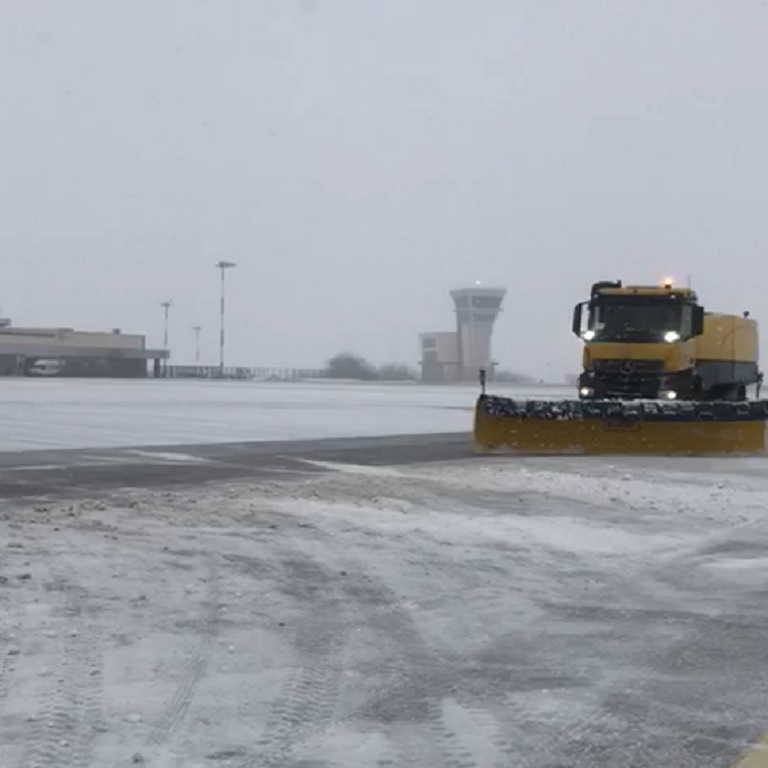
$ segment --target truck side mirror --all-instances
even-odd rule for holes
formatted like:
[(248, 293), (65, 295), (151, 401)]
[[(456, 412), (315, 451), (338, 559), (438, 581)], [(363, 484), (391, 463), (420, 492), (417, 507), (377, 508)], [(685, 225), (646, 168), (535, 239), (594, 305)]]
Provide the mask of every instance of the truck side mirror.
[(700, 306), (694, 306), (693, 310), (692, 334), (695, 336), (699, 336), (703, 334), (704, 330), (704, 308)]
[(584, 304), (580, 303), (575, 306), (573, 314), (572, 329), (573, 333), (577, 336), (581, 336), (582, 315), (583, 305)]

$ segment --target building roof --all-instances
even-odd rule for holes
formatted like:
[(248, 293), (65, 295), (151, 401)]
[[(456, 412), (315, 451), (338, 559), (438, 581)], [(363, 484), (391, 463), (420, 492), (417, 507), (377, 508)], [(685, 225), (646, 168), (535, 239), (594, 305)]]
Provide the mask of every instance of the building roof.
[(166, 359), (170, 356), (168, 350), (147, 349), (145, 336), (137, 334), (123, 334), (119, 331), (105, 332), (77, 331), (70, 328), (29, 328), (10, 326), (0, 328), (0, 355), (8, 355), (39, 358), (75, 358), (150, 359)]
[(78, 357), (128, 359), (168, 359), (170, 355), (169, 350), (151, 349), (124, 349), (100, 346), (86, 346), (82, 347), (56, 344), (25, 344), (22, 340), (14, 343), (6, 343), (0, 344), (0, 356), (14, 355), (27, 357), (44, 358), (67, 358)]
[(450, 292), (452, 296), (461, 295), (484, 295), (503, 296), (507, 294), (507, 289), (501, 287), (481, 286), (477, 286), (455, 289)]

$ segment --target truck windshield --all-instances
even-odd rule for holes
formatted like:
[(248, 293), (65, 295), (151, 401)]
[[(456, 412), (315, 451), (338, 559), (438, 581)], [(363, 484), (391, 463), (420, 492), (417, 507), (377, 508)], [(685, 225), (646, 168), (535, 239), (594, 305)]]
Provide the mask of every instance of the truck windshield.
[(646, 300), (598, 300), (590, 305), (588, 328), (594, 332), (596, 340), (610, 341), (661, 342), (667, 332), (675, 331), (683, 338), (687, 336), (684, 319), (682, 304), (677, 302)]

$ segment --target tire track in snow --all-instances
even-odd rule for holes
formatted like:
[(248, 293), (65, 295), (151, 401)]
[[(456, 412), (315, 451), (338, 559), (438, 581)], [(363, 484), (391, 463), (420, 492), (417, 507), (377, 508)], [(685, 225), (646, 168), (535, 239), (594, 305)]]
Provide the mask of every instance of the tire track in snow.
[(382, 579), (370, 573), (361, 565), (346, 591), (363, 613), (365, 621), (393, 641), (396, 649), (392, 660), (385, 669), (389, 678), (383, 690), (367, 698), (364, 704), (348, 715), (348, 721), (367, 716), (392, 723), (405, 714), (421, 722), (422, 728), (401, 735), (404, 743), (400, 744), (390, 739), (390, 749), (394, 753), (390, 765), (416, 765), (408, 755), (418, 754), (418, 760), (451, 768), (473, 768), (486, 765), (467, 749), (445, 718), (444, 701), (458, 694), (455, 679), (455, 670), (460, 660), (432, 645), (419, 630), (399, 595)]
[(2, 714), (9, 692), (16, 666), (16, 659), (20, 651), (15, 638), (23, 636), (23, 617), (19, 601), (13, 599), (12, 588), (9, 584), (6, 576), (0, 582), (0, 620), (2, 624), (0, 628), (0, 714)]
[(103, 673), (103, 640), (98, 625), (86, 619), (87, 593), (76, 588), (67, 589), (67, 611), (70, 627), (66, 634), (65, 649), (69, 663), (73, 668), (72, 678), (77, 684), (73, 692), (76, 709), (78, 715), (79, 727), (71, 740), (70, 765), (79, 768), (90, 768), (94, 740), (99, 731), (103, 730), (102, 715)]
[(66, 766), (70, 768), (90, 768), (94, 740), (100, 726), (102, 685), (102, 640), (98, 628), (84, 618), (87, 596), (85, 592), (69, 585), (61, 577), (54, 577), (64, 595), (63, 605), (59, 609), (63, 615), (59, 621), (50, 620), (46, 635), (55, 638), (57, 650), (56, 666), (52, 675), (54, 681), (42, 698), (41, 711), (29, 730), (31, 736), (19, 768), (47, 768), (51, 766)]
[(153, 755), (168, 742), (185, 718), (200, 682), (206, 674), (218, 630), (219, 616), (219, 580), (217, 563), (212, 557), (208, 562), (208, 569), (206, 607), (203, 619), (203, 628), (200, 634), (196, 650), (184, 671), (174, 693), (146, 741), (148, 756)]
[[(390, 739), (388, 757), (379, 759), (378, 764), (391, 767), (433, 765), (448, 768), (484, 768), (496, 763), (480, 760), (467, 749), (446, 719), (445, 700), (461, 694), (451, 682), (454, 667), (465, 663), (442, 652), (425, 640), (400, 598), (384, 581), (373, 575), (358, 562), (330, 567), (304, 561), (300, 575), (327, 590), (322, 574), (335, 573), (343, 566), (347, 575), (339, 583), (335, 611), (326, 613), (325, 633), (318, 634), (316, 624), (306, 623), (316, 650), (334, 636), (335, 651), (327, 645), (319, 666), (300, 668), (272, 709), (278, 723), (269, 726), (264, 741), (268, 752), (243, 764), (240, 768), (287, 765), (292, 751), (330, 726), (341, 726), (372, 715), (379, 722), (392, 722), (407, 713), (423, 723), (422, 729), (409, 729), (399, 743)], [(340, 659), (346, 627), (351, 621), (372, 628), (389, 642), (394, 639), (398, 650), (383, 669), (388, 679), (382, 691), (365, 699), (364, 704), (342, 713), (339, 706), (339, 692), (343, 685), (344, 666)], [(325, 700), (321, 710), (312, 712), (313, 702)], [(341, 607), (351, 617), (344, 622), (338, 616)], [(492, 740), (499, 744), (503, 739), (496, 730)], [(491, 716), (483, 712), (487, 732)]]
[[(389, 758), (379, 762), (384, 766), (433, 765), (449, 768), (481, 768), (509, 764), (509, 755), (518, 755), (493, 714), (477, 704), (476, 685), (462, 686), (462, 678), (473, 674), (470, 662), (425, 636), (416, 623), (404, 598), (392, 586), (390, 573), (377, 574), (375, 552), (360, 552), (359, 527), (349, 519), (340, 527), (330, 518), (332, 529), (322, 534), (322, 551), (325, 555), (342, 550), (345, 556), (333, 559), (335, 567), (347, 569), (348, 575), (342, 586), (345, 606), (359, 615), (361, 624), (374, 631), (384, 648), (392, 649), (387, 660), (374, 662), (373, 674), (384, 678), (383, 684), (352, 711), (337, 720), (338, 724), (356, 724), (367, 720), (389, 737)], [(335, 474), (325, 481), (333, 486), (328, 503), (332, 515), (334, 502), (345, 501), (368, 503), (371, 494), (378, 490), (378, 497), (391, 495), (391, 487), (377, 488), (376, 479), (362, 487), (358, 480), (353, 484)], [(478, 733), (474, 738), (465, 739), (463, 729), (469, 721)]]
[[(377, 635), (390, 642), (394, 652), (383, 671), (387, 679), (382, 688), (367, 698), (363, 704), (344, 719), (351, 721), (368, 714), (373, 720), (396, 721), (412, 708), (423, 718), (424, 726), (421, 735), (407, 728), (407, 744), (390, 744), (394, 754), (392, 765), (410, 764), (412, 753), (429, 754), (427, 763), (459, 768), (505, 765), (519, 753), (493, 713), (480, 703), (484, 698), (478, 696), (472, 659), (458, 654), (448, 645), (425, 635), (414, 619), (413, 611), (391, 583), (391, 571), (376, 570), (376, 559), (367, 552), (360, 554), (360, 540), (355, 529), (347, 526), (342, 530), (335, 530), (330, 535), (327, 550), (332, 552), (331, 539), (339, 549), (339, 539), (347, 539), (344, 550), (352, 553), (353, 564), (349, 568), (350, 576), (344, 583), (348, 603), (358, 611), (364, 624), (375, 629)], [(348, 484), (349, 478), (337, 475), (326, 481), (342, 485), (333, 495), (334, 500), (348, 499), (365, 504), (370, 494), (375, 493), (378, 499), (390, 499), (392, 492), (390, 483), (377, 487), (376, 478), (362, 486), (357, 482)], [(434, 508), (442, 508), (449, 499), (427, 479), (418, 497), (423, 505), (424, 493), (435, 499)], [(455, 570), (454, 554), (441, 547), (440, 557)], [(399, 493), (397, 499), (392, 499), (398, 512), (402, 503)], [(464, 738), (471, 729), (473, 737)]]
[(0, 713), (2, 713), (5, 702), (8, 696), (10, 685), (10, 679), (15, 667), (14, 667), (10, 648), (5, 643), (0, 649), (2, 656), (0, 660)]
[[(0, 745), (11, 742), (11, 736), (5, 734), (3, 715), (13, 682), (14, 675), (20, 658), (21, 650), (16, 644), (15, 636), (24, 637), (23, 625), (20, 619), (16, 621), (15, 634), (13, 630), (13, 625), (11, 621), (0, 633)], [(2, 619), (7, 620), (12, 617), (20, 614), (17, 603), (6, 598), (0, 601), (0, 608)]]
[[(5, 628), (0, 635), (0, 714), (1, 714), (8, 696), (11, 683), (11, 678), (15, 668), (14, 660), (17, 650), (12, 644), (10, 628)], [(5, 618), (13, 611), (8, 600), (6, 599), (0, 601), (0, 611)]]
[[(343, 653), (346, 631), (345, 614), (336, 590), (330, 581), (328, 571), (304, 553), (296, 552), (282, 563), (292, 590), (304, 590), (297, 597), (310, 603), (303, 607), (304, 615), (299, 621), (293, 640), (299, 659), (298, 665), (284, 685), (278, 698), (273, 702), (264, 732), (258, 743), (260, 753), (239, 764), (237, 768), (284, 768), (296, 746), (316, 734), (325, 731), (337, 721), (337, 703), (340, 694), (343, 674)], [(322, 610), (322, 621), (318, 621), (317, 610)]]

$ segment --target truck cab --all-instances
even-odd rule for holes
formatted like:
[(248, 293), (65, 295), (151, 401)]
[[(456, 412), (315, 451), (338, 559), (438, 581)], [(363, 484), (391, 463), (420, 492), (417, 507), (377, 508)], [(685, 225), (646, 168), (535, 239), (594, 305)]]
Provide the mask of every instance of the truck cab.
[(583, 371), (579, 379), (579, 396), (584, 399), (746, 400), (746, 386), (758, 381), (756, 324), (745, 316), (709, 315), (700, 304), (694, 290), (674, 286), (671, 281), (665, 281), (659, 286), (623, 286), (621, 282), (604, 281), (593, 284), (589, 300), (575, 306), (573, 318), (573, 331), (583, 342)]

